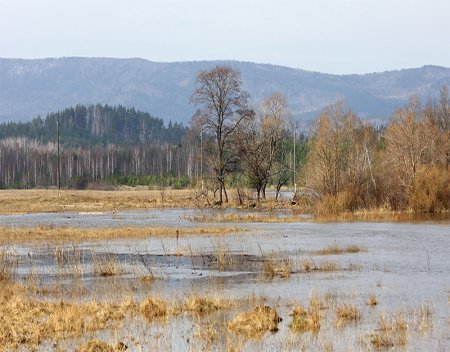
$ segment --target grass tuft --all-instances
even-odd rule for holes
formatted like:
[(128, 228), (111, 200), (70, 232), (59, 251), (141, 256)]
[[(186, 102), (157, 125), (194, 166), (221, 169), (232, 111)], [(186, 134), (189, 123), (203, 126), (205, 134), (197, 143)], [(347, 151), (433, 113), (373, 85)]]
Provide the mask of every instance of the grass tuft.
[(115, 349), (110, 345), (103, 341), (97, 340), (92, 340), (87, 343), (75, 351), (80, 352), (115, 352)]
[(166, 317), (167, 313), (167, 308), (166, 303), (162, 300), (158, 298), (153, 299), (147, 298), (140, 304), (139, 309), (140, 313), (150, 322), (158, 318), (162, 318)]
[(278, 323), (282, 320), (279, 316), (275, 309), (267, 306), (256, 306), (253, 310), (240, 314), (228, 323), (228, 330), (237, 334), (250, 338), (260, 338), (265, 332), (270, 331), (274, 332), (278, 331)]
[(359, 310), (356, 305), (343, 303), (338, 306), (336, 312), (336, 316), (337, 320), (336, 322), (337, 326), (343, 326), (349, 323), (354, 322), (355, 322), (360, 319), (361, 315)]
[(408, 324), (402, 313), (398, 313), (388, 317), (382, 316), (378, 318), (377, 327), (374, 331), (370, 336), (370, 340), (373, 346), (378, 349), (383, 348), (388, 348), (406, 346), (407, 342), (407, 334)]

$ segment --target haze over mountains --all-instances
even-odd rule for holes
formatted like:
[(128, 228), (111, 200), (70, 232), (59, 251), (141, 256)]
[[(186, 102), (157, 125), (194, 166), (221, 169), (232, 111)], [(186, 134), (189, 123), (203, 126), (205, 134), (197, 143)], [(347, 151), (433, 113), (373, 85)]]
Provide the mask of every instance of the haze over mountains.
[(245, 89), (251, 94), (251, 102), (256, 103), (266, 96), (276, 91), (283, 93), (288, 99), (294, 119), (309, 120), (325, 107), (338, 99), (344, 99), (347, 107), (351, 108), (363, 118), (387, 120), (395, 108), (403, 105), (412, 94), (418, 95), (425, 101), (430, 98), (437, 98), (442, 85), (450, 85), (450, 68), (433, 66), (361, 75), (336, 75), (313, 72), (273, 65), (233, 61), (213, 61), (166, 63), (158, 63), (139, 59), (86, 58), (26, 59), (0, 59), (0, 122), (11, 121), (27, 121), (38, 115), (44, 116), (48, 113), (79, 104), (98, 104), (121, 105), (135, 108), (161, 118), (165, 121), (188, 123), (196, 108), (189, 100), (194, 88), (197, 73), (202, 70), (209, 69), (218, 64), (226, 64), (240, 70)]

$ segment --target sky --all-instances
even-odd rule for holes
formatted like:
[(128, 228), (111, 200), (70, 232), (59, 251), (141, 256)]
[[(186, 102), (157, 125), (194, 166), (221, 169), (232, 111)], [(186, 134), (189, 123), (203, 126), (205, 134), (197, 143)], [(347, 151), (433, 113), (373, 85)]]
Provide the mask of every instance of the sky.
[(281, 65), (313, 71), (339, 74), (366, 73), (431, 65), (450, 67), (450, 0), (225, 0), (220, 1), (208, 0), (0, 0), (0, 58), (36, 58), (73, 56), (130, 58), (135, 57), (161, 62), (227, 59)]

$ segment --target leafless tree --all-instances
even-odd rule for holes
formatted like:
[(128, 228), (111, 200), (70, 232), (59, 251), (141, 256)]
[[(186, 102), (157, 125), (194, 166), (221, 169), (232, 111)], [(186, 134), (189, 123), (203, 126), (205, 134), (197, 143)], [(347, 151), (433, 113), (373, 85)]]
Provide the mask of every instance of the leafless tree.
[(264, 200), (266, 187), (273, 173), (278, 154), (280, 151), (285, 131), (287, 127), (290, 114), (287, 108), (287, 102), (285, 97), (279, 93), (274, 93), (263, 101), (258, 113), (253, 118), (248, 120), (239, 127), (236, 145), (239, 150), (240, 158), (246, 171), (252, 186), (256, 191), (258, 200), (260, 200), (261, 195)]
[(219, 204), (223, 203), (223, 195), (225, 198), (225, 202), (228, 202), (228, 197), (225, 186), (225, 178), (236, 158), (233, 142), (237, 127), (244, 121), (252, 116), (253, 112), (247, 108), (248, 93), (242, 89), (242, 83), (239, 72), (227, 66), (217, 66), (211, 70), (200, 72), (197, 77), (197, 86), (193, 94), (192, 99), (196, 106), (201, 107), (197, 122), (203, 132), (212, 136), (215, 142), (215, 147), (214, 156), (212, 159), (212, 168), (216, 175), (219, 186)]

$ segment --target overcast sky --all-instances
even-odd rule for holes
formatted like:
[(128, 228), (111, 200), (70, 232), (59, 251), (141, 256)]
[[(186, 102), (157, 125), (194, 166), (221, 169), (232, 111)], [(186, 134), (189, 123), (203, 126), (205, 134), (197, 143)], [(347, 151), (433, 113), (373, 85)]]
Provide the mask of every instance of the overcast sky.
[(231, 0), (0, 0), (0, 57), (31, 58), (73, 56), (104, 57), (139, 57), (154, 61), (179, 61), (229, 59), (276, 64), (316, 71), (332, 73), (363, 73), (421, 66), (427, 64), (450, 67), (450, 0)]

